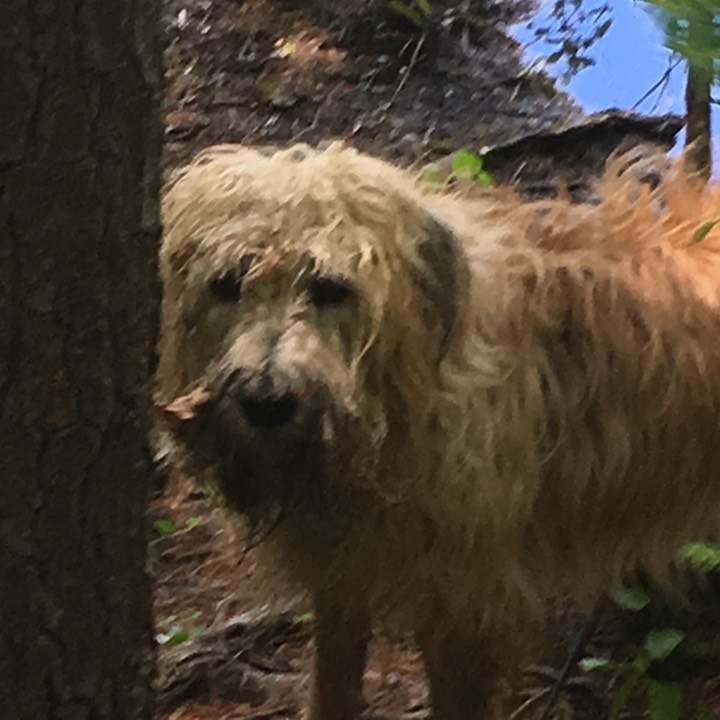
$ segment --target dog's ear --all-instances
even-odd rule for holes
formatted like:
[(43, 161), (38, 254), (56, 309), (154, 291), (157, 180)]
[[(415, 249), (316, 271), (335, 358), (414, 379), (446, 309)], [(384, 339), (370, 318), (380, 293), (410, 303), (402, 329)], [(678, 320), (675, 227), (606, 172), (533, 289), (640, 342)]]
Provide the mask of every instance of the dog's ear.
[(466, 283), (466, 263), (464, 253), (456, 236), (451, 227), (434, 213), (428, 213), (424, 232), (418, 244), (418, 254), (426, 270), (419, 279), (420, 288), (437, 316), (441, 328), (439, 360), (445, 355), (459, 319), (459, 312)]

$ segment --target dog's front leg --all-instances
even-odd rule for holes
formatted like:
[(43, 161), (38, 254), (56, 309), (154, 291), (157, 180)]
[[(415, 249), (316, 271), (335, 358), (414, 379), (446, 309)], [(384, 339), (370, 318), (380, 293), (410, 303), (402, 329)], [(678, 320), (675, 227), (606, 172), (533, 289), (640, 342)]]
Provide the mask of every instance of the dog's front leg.
[(497, 714), (493, 712), (492, 703), (498, 679), (498, 667), (491, 643), (464, 633), (459, 629), (453, 629), (441, 634), (436, 629), (427, 633), (418, 633), (418, 639), (422, 649), (431, 692), (433, 720), (489, 720)]
[(361, 711), (363, 673), (366, 660), (367, 646), (370, 634), (370, 623), (365, 609), (351, 608), (339, 606), (337, 598), (315, 596), (314, 666), (311, 681), (310, 702), (307, 720), (357, 720)]

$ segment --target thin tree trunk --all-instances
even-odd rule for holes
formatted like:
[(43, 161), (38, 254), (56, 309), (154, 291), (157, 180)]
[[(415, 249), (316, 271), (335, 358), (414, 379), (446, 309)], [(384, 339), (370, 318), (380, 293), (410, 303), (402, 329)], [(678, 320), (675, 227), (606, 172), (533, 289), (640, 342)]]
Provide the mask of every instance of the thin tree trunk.
[[(685, 93), (686, 113), (686, 146), (685, 163), (687, 171), (703, 182), (707, 182), (710, 176), (712, 160), (711, 133), (711, 92), (713, 76), (712, 58), (699, 58), (688, 64), (688, 73)], [(707, 18), (693, 14), (690, 20), (689, 36), (691, 48), (698, 33), (704, 30), (699, 24), (708, 22), (708, 27), (712, 27), (712, 15)]]
[(686, 152), (685, 159), (687, 171), (695, 176), (706, 183), (710, 177), (712, 152), (711, 145), (710, 116), (711, 102), (711, 84), (706, 74), (695, 71), (689, 66), (685, 97), (687, 117)]
[(155, 262), (158, 234), (158, 168), (161, 139), (157, 98), (162, 75), (158, 36), (159, 3), (124, 0), (3, 0), (0, 24), (0, 494), (0, 717), (16, 720), (145, 720), (152, 717), (150, 682), (153, 661), (150, 583), (146, 571), (145, 512), (152, 469), (146, 440), (158, 297)]

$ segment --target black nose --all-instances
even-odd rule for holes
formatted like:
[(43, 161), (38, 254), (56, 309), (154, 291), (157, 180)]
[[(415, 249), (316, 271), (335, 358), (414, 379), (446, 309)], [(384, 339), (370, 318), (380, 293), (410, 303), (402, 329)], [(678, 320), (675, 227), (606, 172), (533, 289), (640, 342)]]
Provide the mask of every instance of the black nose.
[(240, 398), (240, 406), (247, 422), (254, 427), (265, 430), (278, 428), (291, 422), (296, 414), (298, 406), (298, 397), (290, 392), (280, 396), (252, 396), (246, 395)]

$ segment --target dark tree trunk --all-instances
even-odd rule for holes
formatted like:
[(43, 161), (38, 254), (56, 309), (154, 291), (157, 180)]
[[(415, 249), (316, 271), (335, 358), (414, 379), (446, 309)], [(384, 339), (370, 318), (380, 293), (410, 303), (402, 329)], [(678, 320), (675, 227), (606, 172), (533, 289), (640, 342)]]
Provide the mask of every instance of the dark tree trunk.
[[(707, 54), (693, 59), (688, 65), (688, 71), (685, 94), (686, 112), (686, 148), (685, 163), (687, 171), (703, 182), (707, 182), (711, 173), (712, 156), (711, 137), (711, 91), (713, 80), (713, 62), (711, 56)], [(689, 33), (690, 47), (698, 36), (702, 38), (709, 28), (713, 27), (712, 15), (705, 18), (699, 13), (691, 15)]]
[(711, 170), (711, 138), (710, 121), (711, 99), (711, 76), (689, 67), (685, 97), (686, 101), (687, 117), (686, 154), (685, 158), (687, 170), (705, 183), (709, 179)]
[(134, 0), (3, 0), (0, 24), (0, 498), (0, 717), (16, 720), (142, 720), (152, 717), (150, 682), (153, 661), (150, 584), (145, 568), (146, 544), (145, 512), (152, 467), (146, 442), (158, 301), (155, 260), (158, 236), (158, 165), (161, 139), (158, 104), (161, 70), (157, 1)]

